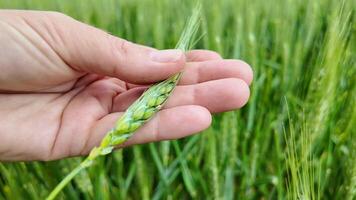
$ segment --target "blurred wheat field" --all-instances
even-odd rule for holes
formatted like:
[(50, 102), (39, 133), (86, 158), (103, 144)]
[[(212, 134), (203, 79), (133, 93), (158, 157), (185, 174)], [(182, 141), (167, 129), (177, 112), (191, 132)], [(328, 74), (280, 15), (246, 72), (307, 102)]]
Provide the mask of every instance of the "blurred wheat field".
[[(254, 0), (204, 0), (203, 25), (199, 33), (203, 36), (195, 47), (218, 51), (223, 57), (243, 59), (253, 67), (255, 77), (251, 89), (250, 102), (241, 110), (215, 115), (212, 127), (198, 135), (175, 141), (154, 143), (126, 148), (98, 161), (96, 165), (78, 176), (61, 194), (59, 199), (331, 199), (356, 199), (356, 40), (356, 2), (351, 0)], [(0, 0), (0, 8), (10, 8), (60, 11), (74, 18), (100, 28), (128, 40), (162, 49), (173, 48), (195, 3), (188, 0), (108, 0), (104, 1), (86, 0), (71, 1), (67, 0), (42, 1), (38, 0)], [(0, 199), (43, 199), (64, 176), (80, 162), (80, 157), (50, 162), (0, 163)]]

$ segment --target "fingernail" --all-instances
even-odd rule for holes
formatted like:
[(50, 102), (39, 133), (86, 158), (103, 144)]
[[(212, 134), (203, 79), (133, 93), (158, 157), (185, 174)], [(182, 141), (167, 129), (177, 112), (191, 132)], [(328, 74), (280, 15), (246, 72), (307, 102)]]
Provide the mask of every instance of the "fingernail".
[(151, 53), (151, 59), (156, 62), (175, 62), (179, 60), (183, 56), (183, 52), (180, 50), (174, 49), (170, 49), (172, 50), (165, 50), (155, 51)]

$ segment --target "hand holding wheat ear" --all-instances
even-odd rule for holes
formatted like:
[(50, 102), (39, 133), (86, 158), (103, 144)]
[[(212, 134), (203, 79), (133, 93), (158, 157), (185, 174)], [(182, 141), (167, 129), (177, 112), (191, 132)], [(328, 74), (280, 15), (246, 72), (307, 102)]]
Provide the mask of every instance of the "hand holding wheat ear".
[(192, 50), (185, 53), (181, 50), (159, 50), (130, 42), (110, 35), (94, 27), (89, 26), (59, 13), (36, 11), (1, 10), (0, 15), (0, 26), (1, 33), (0, 46), (4, 50), (0, 62), (0, 160), (52, 160), (81, 155), (87, 155), (93, 147), (97, 146), (108, 131), (115, 127), (116, 122), (133, 102), (140, 96), (148, 84), (163, 80), (184, 69), (178, 85), (160, 112), (151, 120), (136, 132), (122, 147), (136, 144), (181, 138), (203, 130), (210, 125), (211, 113), (222, 112), (239, 108), (246, 103), (249, 95), (249, 84), (252, 79), (251, 67), (239, 60), (223, 59), (218, 53), (207, 50)]
[[(125, 123), (119, 126), (116, 122), (128, 108), (142, 93), (143, 89), (139, 87), (166, 79), (184, 69), (178, 85), (174, 90), (162, 89), (162, 94), (154, 93), (155, 98), (165, 97), (171, 92), (171, 96), (161, 110), (121, 146), (165, 140), (181, 138), (203, 130), (209, 126), (211, 121), (211, 113), (233, 110), (244, 105), (248, 98), (249, 90), (248, 85), (252, 79), (251, 68), (242, 61), (222, 59), (216, 52), (205, 50), (193, 50), (185, 53), (181, 50), (159, 50), (125, 41), (59, 13), (36, 11), (0, 10), (0, 29), (2, 33), (0, 39), (0, 47), (6, 50), (0, 61), (0, 160), (51, 160), (80, 155), (87, 155), (93, 147), (100, 148), (100, 142), (107, 132), (112, 130), (101, 147), (108, 147), (118, 143), (130, 134), (125, 131)], [(129, 109), (142, 124), (152, 110), (160, 107), (161, 100), (156, 102), (148, 101), (146, 109)], [(111, 152), (109, 147), (104, 150), (95, 150), (91, 157), (96, 153)], [(136, 124), (130, 128), (136, 128)]]
[[(182, 72), (179, 72), (166, 80), (152, 86), (126, 110), (125, 114), (118, 120), (115, 127), (105, 135), (99, 147), (94, 147), (87, 158), (82, 163), (63, 179), (49, 195), (46, 200), (53, 200), (58, 194), (71, 179), (82, 170), (92, 165), (93, 161), (99, 156), (105, 155), (111, 153), (114, 147), (123, 143), (134, 134), (135, 131), (139, 128), (147, 121), (154, 116), (154, 114), (160, 110), (170, 95), (180, 79)], [(195, 10), (183, 32), (176, 48), (185, 51), (187, 51), (200, 24), (199, 18), (201, 10), (200, 4)]]

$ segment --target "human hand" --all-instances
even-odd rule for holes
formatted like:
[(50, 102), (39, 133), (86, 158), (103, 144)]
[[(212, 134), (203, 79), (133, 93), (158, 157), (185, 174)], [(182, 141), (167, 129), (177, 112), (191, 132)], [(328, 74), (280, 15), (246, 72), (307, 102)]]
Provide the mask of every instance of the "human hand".
[(252, 80), (252, 69), (245, 63), (238, 60), (224, 60), (215, 52), (204, 50), (195, 50), (185, 53), (178, 50), (158, 50), (129, 42), (77, 21), (60, 13), (33, 11), (0, 11), (0, 139), (0, 160), (50, 160), (86, 154), (97, 145), (133, 101), (137, 99), (148, 85), (166, 78), (184, 69), (181, 81), (161, 111), (124, 144), (124, 146), (148, 142), (181, 138), (203, 130), (211, 124), (211, 113), (227, 111), (242, 107), (247, 102), (249, 95), (249, 85)]

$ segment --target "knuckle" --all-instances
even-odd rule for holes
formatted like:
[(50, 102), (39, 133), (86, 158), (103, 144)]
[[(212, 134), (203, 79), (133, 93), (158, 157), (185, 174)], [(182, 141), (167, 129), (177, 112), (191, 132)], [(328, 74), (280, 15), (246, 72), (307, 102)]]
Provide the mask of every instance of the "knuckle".
[(218, 53), (214, 51), (210, 50), (196, 49), (198, 50), (192, 50), (188, 52), (188, 58), (193, 61), (196, 60), (200, 61), (211, 60), (218, 60), (222, 59), (221, 55)]
[(109, 49), (109, 59), (113, 61), (113, 66), (112, 66), (109, 68), (113, 70), (112, 73), (112, 74), (117, 75), (121, 73), (120, 68), (126, 64), (127, 62), (127, 52), (126, 41), (122, 39), (116, 37), (108, 33), (104, 33), (106, 36), (107, 42)]
[(129, 49), (129, 47), (131, 44), (131, 42), (127, 41), (127, 40), (115, 38), (116, 37), (112, 36), (110, 37), (116, 41), (117, 42), (114, 42), (116, 49), (114, 48), (115, 50), (119, 52), (119, 53), (122, 57), (126, 57), (128, 53)]
[(161, 113), (158, 113), (156, 116), (156, 120), (152, 120), (153, 122), (153, 141), (159, 141), (163, 139), (165, 138), (162, 138), (160, 129), (161, 127), (160, 128), (161, 120)]
[(195, 87), (191, 88), (192, 92), (191, 90), (192, 95), (189, 95), (191, 99), (189, 101), (193, 103), (194, 104), (198, 104), (198, 103), (200, 99), (199, 97), (200, 97), (203, 92), (201, 87)]
[(70, 18), (70, 17), (60, 12), (54, 11), (44, 11), (45, 14), (51, 18), (56, 19), (63, 19)]
[(115, 62), (115, 66), (113, 66), (114, 71), (113, 74), (119, 74), (120, 68), (128, 64), (130, 62), (128, 61), (129, 55), (129, 47), (131, 44), (132, 43), (128, 41), (114, 36), (107, 33), (106, 32), (107, 36), (108, 42), (110, 46), (110, 50), (112, 58), (112, 60), (116, 60), (118, 62)]
[(218, 53), (214, 51), (210, 51), (209, 49), (208, 54), (209, 52), (209, 58), (214, 60), (221, 59), (222, 59), (221, 55)]

